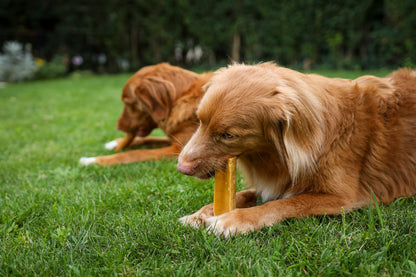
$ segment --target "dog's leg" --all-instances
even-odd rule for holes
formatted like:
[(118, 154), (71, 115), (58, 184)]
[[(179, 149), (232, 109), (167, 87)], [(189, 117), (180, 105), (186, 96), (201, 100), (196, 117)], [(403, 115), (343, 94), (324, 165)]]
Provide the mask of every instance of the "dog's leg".
[[(133, 141), (126, 147), (129, 148), (144, 145), (148, 146), (159, 147), (164, 147), (168, 146), (172, 144), (172, 142), (169, 138), (165, 137), (135, 137)], [(105, 144), (105, 148), (109, 150), (114, 150), (120, 143), (123, 139), (124, 138), (118, 138)]]
[(159, 147), (166, 147), (172, 145), (172, 140), (167, 137), (135, 137), (135, 138), (130, 144), (128, 147), (142, 146)]
[(342, 210), (349, 211), (353, 209), (362, 207), (369, 203), (370, 200), (366, 201), (355, 201), (349, 197), (324, 194), (304, 194), (289, 198), (272, 201), (262, 205), (245, 209), (236, 209), (227, 213), (218, 216), (206, 218), (204, 224), (208, 226), (208, 229), (219, 235), (226, 237), (259, 229), (265, 226), (271, 226), (278, 223), (284, 219), (294, 217), (298, 218), (315, 215), (329, 215), (340, 214)]
[(85, 157), (81, 158), (79, 162), (83, 165), (97, 164), (99, 165), (110, 166), (112, 165), (129, 163), (153, 160), (159, 160), (163, 158), (171, 158), (176, 157), (179, 155), (181, 148), (178, 144), (174, 144), (167, 147), (155, 149), (145, 149), (133, 150), (115, 154), (106, 156), (90, 157)]
[[(197, 228), (204, 225), (206, 219), (214, 216), (213, 211), (213, 202), (203, 207), (199, 210), (193, 214), (185, 216), (179, 219), (180, 222), (185, 225), (189, 225), (195, 228)], [(257, 203), (257, 198), (256, 189), (249, 189), (236, 193), (236, 208), (246, 208), (255, 206)]]

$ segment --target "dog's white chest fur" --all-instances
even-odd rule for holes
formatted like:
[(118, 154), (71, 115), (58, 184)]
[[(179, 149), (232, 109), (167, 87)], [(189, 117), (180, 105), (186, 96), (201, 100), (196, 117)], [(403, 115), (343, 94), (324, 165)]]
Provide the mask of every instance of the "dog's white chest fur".
[(266, 176), (258, 174), (254, 171), (251, 171), (251, 176), (247, 176), (249, 180), (255, 180), (253, 183), (249, 182), (251, 186), (256, 188), (257, 195), (261, 197), (263, 203), (273, 200), (280, 199), (288, 198), (292, 196), (291, 193), (284, 190), (283, 180), (276, 179), (270, 176)]

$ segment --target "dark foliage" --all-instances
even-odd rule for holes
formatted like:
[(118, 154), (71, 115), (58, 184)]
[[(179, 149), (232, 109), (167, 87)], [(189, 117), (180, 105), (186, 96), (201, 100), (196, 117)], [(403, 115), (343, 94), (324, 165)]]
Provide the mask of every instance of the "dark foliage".
[[(278, 1), (258, 0), (228, 1), (162, 0), (151, 1), (143, 0), (109, 1), (17, 0), (2, 0), (0, 4), (0, 44), (12, 40), (33, 44), (34, 55), (49, 61), (56, 55), (67, 56), (69, 70), (91, 69), (95, 71), (116, 72), (123, 70), (134, 70), (141, 66), (164, 61), (187, 66), (213, 66), (226, 63), (232, 60), (251, 62), (274, 60), (283, 65), (305, 69), (313, 67), (364, 69), (385, 67), (414, 66), (416, 62), (416, 42), (415, 38), (416, 22), (416, 0), (361, 0), (339, 1), (309, 0), (282, 0)], [(74, 65), (71, 61), (74, 56), (84, 57), (82, 65)], [(202, 49), (202, 56), (198, 57), (196, 50)]]

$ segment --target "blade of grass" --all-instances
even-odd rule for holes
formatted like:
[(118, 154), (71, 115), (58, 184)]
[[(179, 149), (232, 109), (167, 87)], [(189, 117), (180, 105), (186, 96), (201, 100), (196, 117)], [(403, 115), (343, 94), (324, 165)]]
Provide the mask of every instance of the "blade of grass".
[(379, 222), (381, 226), (381, 228), (384, 228), (385, 224), (383, 219), (382, 216), (381, 212), (380, 207), (377, 200), (375, 195), (373, 191), (371, 191), (373, 199), (373, 202), (375, 206), (375, 210), (376, 210)]

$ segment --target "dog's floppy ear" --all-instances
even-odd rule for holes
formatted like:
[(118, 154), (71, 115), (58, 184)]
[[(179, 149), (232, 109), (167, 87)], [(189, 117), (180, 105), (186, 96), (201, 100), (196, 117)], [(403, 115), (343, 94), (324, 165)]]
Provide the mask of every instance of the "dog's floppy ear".
[(169, 116), (173, 103), (177, 97), (177, 92), (174, 86), (171, 82), (158, 77), (148, 77), (141, 80), (140, 84), (136, 87), (135, 92), (136, 96), (149, 108), (156, 121), (161, 121), (165, 120)]
[(304, 175), (314, 171), (316, 154), (320, 149), (323, 137), (322, 128), (323, 121), (322, 106), (318, 99), (311, 93), (305, 90), (299, 91), (291, 86), (278, 86), (274, 92), (273, 90), (271, 104), (268, 117), (270, 121), (269, 135), (281, 155), (282, 159), (287, 163), (288, 169), (293, 181)]

